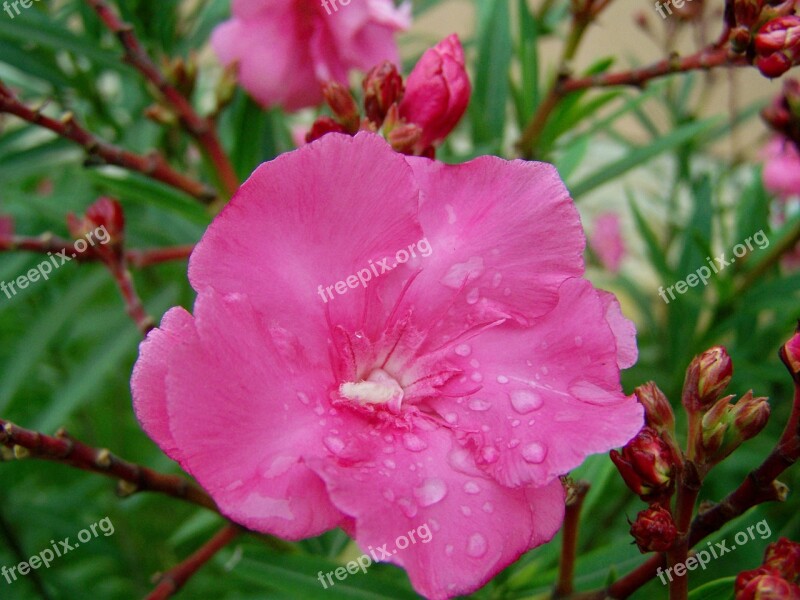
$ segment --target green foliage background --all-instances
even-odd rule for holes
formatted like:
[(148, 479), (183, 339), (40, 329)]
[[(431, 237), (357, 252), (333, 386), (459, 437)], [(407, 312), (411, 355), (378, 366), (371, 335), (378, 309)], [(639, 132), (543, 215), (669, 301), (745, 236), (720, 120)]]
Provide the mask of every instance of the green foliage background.
[[(759, 107), (706, 120), (695, 118), (691, 97), (703, 78), (689, 74), (655, 82), (644, 92), (615, 89), (574, 94), (561, 104), (546, 130), (537, 156), (555, 162), (578, 203), (603, 186), (666, 156), (670, 165), (658, 195), (628, 187), (628, 202), (651, 275), (667, 286), (688, 275), (715, 250), (728, 249), (763, 227), (772, 243), (770, 249), (755, 254), (666, 306), (647, 279), (592, 271), (596, 283), (620, 293), (639, 328), (640, 362), (623, 376), (626, 390), (653, 378), (676, 403), (685, 368), (693, 355), (718, 342), (727, 345), (737, 370), (730, 390), (741, 395), (748, 389), (770, 397), (774, 412), (767, 430), (712, 472), (700, 500), (719, 500), (768, 454), (788, 415), (793, 390), (775, 351), (791, 335), (798, 312), (799, 274), (774, 267), (744, 288), (745, 274), (767, 260), (778, 241), (800, 228), (800, 219), (792, 218), (775, 230), (769, 224), (770, 199), (761, 186), (758, 167), (701, 160), (711, 143), (729, 134), (733, 124), (753, 118)], [(126, 315), (114, 283), (100, 264), (69, 264), (10, 299), (0, 296), (0, 415), (23, 426), (51, 433), (62, 424), (78, 439), (164, 472), (180, 472), (141, 431), (132, 414), (128, 381), (141, 336)], [(0, 565), (12, 565), (108, 515), (117, 529), (113, 536), (99, 538), (9, 586), (0, 579), (0, 599), (136, 598), (152, 590), (151, 574), (171, 567), (200, 546), (223, 521), (211, 513), (153, 493), (117, 499), (112, 481), (50, 463), (12, 460), (0, 465)], [(159, 147), (177, 169), (213, 183), (212, 171), (188, 151), (186, 135), (159, 127), (141, 116), (153, 98), (136, 72), (120, 61), (121, 48), (82, 0), (42, 0), (12, 20), (0, 12), (0, 76), (31, 105), (50, 99), (52, 115), (71, 109), (90, 130), (119, 145), (140, 152)], [(128, 247), (144, 248), (193, 243), (211, 219), (203, 207), (190, 198), (136, 174), (110, 168), (85, 168), (82, 149), (7, 117), (0, 141), (0, 213), (13, 215), (19, 234), (35, 235), (48, 230), (66, 237), (65, 213), (81, 213), (99, 194), (116, 196), (126, 208)], [(455, 143), (445, 146), (440, 158), (457, 163), (486, 152), (509, 156), (513, 133), (531, 119), (553, 70), (538, 57), (539, 41), (562, 31), (567, 2), (555, 2), (547, 13), (537, 16), (524, 0), (476, 1), (478, 23), (474, 39), (466, 40), (475, 93)], [(180, 598), (277, 598), (415, 598), (403, 571), (380, 564), (323, 592), (315, 576), (360, 553), (342, 532), (331, 532), (283, 554), (254, 537), (229, 546), (190, 582)], [(577, 579), (579, 589), (593, 589), (630, 570), (642, 560), (628, 533), (627, 521), (645, 506), (625, 489), (607, 456), (595, 456), (574, 474), (593, 483), (584, 511)], [(117, 6), (153, 56), (185, 56), (204, 45), (213, 26), (228, 15), (228, 1), (126, 0)], [(773, 531), (768, 541), (759, 539), (692, 574), (693, 598), (732, 598), (731, 575), (758, 565), (765, 545), (783, 535), (800, 540), (797, 496), (793, 492), (786, 504), (761, 506), (711, 539), (722, 539), (765, 518)], [(263, 111), (238, 90), (219, 126), (241, 179), (261, 162), (292, 148), (288, 121), (280, 111)], [(555, 579), (560, 538), (526, 555), (473, 597), (499, 599), (546, 597)], [(169, 306), (193, 304), (184, 261), (136, 271), (137, 286), (149, 313), (159, 318)], [(0, 254), (0, 280), (11, 280), (43, 260), (39, 254)], [(624, 152), (594, 170), (583, 166), (599, 140), (613, 140)], [(619, 119), (632, 116), (651, 137), (646, 143), (630, 141), (617, 127)], [(660, 103), (671, 121), (660, 127), (648, 116), (647, 103)], [(655, 580), (633, 598), (666, 598), (666, 590)], [(670, 219), (658, 223), (646, 216), (650, 207), (665, 208)], [(213, 82), (204, 70), (198, 96), (207, 95)], [(793, 490), (798, 486), (798, 468), (783, 477)], [(599, 59), (591, 72), (611, 69), (612, 59)], [(438, 3), (428, 0), (414, 4), (418, 15)]]

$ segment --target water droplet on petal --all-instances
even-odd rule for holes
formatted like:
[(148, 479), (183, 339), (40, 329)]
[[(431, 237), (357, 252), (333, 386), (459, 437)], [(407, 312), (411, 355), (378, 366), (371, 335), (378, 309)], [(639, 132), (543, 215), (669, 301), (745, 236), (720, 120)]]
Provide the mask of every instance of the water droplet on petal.
[(474, 368), (478, 368), (480, 365), (480, 364), (478, 360), (473, 358), (473, 359), (470, 360), (470, 366)]
[(456, 413), (450, 412), (451, 413), (446, 413), (444, 416), (445, 421), (450, 424), (455, 424), (457, 421), (458, 417)]
[(471, 374), (471, 377), (470, 377), (472, 381), (478, 383), (482, 381), (484, 377), (478, 372), (476, 371)]
[(461, 344), (455, 347), (454, 352), (459, 356), (466, 357), (470, 355), (471, 351), (471, 347), (467, 344)]
[(453, 554), (454, 550), (454, 549), (453, 545), (449, 544), (447, 544), (445, 548), (445, 553), (447, 556), (451, 556)]
[(411, 433), (405, 433), (402, 438), (404, 447), (409, 450), (416, 452), (421, 451), (427, 448), (427, 443), (421, 438), (415, 434)]
[(447, 222), (451, 225), (455, 223), (457, 219), (456, 214), (454, 208), (451, 204), (445, 204), (444, 207), (447, 214)]
[(498, 375), (497, 378), (497, 382), (501, 384), (505, 384), (509, 381), (508, 377), (507, 377), (503, 375)]
[(411, 518), (415, 517), (418, 511), (417, 505), (412, 501), (408, 499), (402, 498), (397, 503), (406, 517)]
[(492, 287), (495, 288), (499, 287), (500, 284), (502, 280), (502, 274), (498, 272), (493, 275), (492, 282)]
[(467, 304), (473, 305), (478, 301), (480, 294), (479, 288), (476, 287), (471, 289), (467, 294), (466, 299)]
[(305, 405), (309, 405), (310, 401), (308, 397), (305, 393), (301, 392), (298, 392), (297, 395), (298, 399)]
[(487, 550), (487, 543), (485, 537), (479, 533), (474, 533), (469, 538), (466, 551), (469, 556), (475, 558), (479, 558), (486, 554)]
[(464, 449), (459, 448), (449, 453), (448, 457), (448, 461), (452, 468), (463, 473), (469, 473), (474, 471), (474, 465), (471, 459), (471, 455), (469, 451)]
[(387, 459), (383, 461), (384, 466), (385, 466), (390, 469), (392, 469), (396, 468), (396, 464), (394, 460), (390, 459)]
[(489, 514), (493, 513), (494, 509), (493, 505), (489, 502), (487, 501), (482, 507), (482, 509), (485, 513)]
[(437, 478), (429, 478), (421, 486), (414, 489), (414, 494), (420, 504), (424, 507), (430, 506), (437, 503), (443, 499), (447, 491), (446, 483), (442, 480)]
[(464, 484), (464, 491), (469, 494), (476, 494), (480, 493), (480, 486), (476, 482), (472, 481), (468, 481), (468, 482)]
[(460, 289), (465, 283), (469, 283), (480, 277), (484, 271), (484, 260), (480, 257), (472, 257), (464, 263), (459, 263), (452, 265), (448, 271), (440, 281), (443, 284), (452, 289)]
[(492, 405), (489, 401), (484, 399), (475, 398), (470, 401), (468, 405), (471, 410), (476, 411), (485, 411), (490, 409)]
[(392, 490), (388, 488), (383, 491), (383, 494), (384, 498), (390, 502), (393, 502), (395, 498), (395, 494), (394, 494), (393, 490)]
[(487, 446), (482, 449), (481, 453), (481, 457), (485, 464), (492, 464), (496, 462), (499, 458), (499, 454), (496, 448), (492, 446)]
[(513, 408), (520, 414), (525, 414), (538, 409), (542, 406), (543, 402), (541, 397), (533, 391), (525, 389), (521, 389), (511, 392), (510, 397)]
[(324, 414), (325, 412), (325, 408), (320, 404), (318, 404), (314, 409), (315, 414), (319, 415), (320, 416)]
[(543, 445), (533, 442), (528, 444), (523, 448), (522, 453), (523, 458), (528, 462), (538, 464), (543, 462), (547, 454), (547, 450)]
[(438, 521), (434, 519), (429, 519), (428, 522), (430, 523), (431, 529), (435, 532), (440, 531), (441, 527)]
[(520, 440), (518, 439), (513, 439), (509, 441), (508, 446), (509, 449), (512, 449), (516, 447), (520, 444)]
[(324, 438), (323, 442), (326, 447), (329, 451), (335, 455), (339, 455), (343, 452), (345, 447), (345, 443), (339, 438), (334, 436), (328, 436)]
[(470, 507), (463, 505), (459, 507), (463, 515), (468, 517), (472, 515), (472, 511)]
[(515, 419), (511, 421), (511, 426), (514, 427), (518, 427), (520, 424), (521, 423), (519, 419)]

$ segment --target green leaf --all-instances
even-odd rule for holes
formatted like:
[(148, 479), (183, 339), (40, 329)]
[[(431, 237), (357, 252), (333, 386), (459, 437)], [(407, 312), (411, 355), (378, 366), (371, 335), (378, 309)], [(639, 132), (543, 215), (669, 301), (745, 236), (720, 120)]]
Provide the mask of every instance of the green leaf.
[(475, 142), (479, 144), (492, 143), (499, 146), (503, 137), (506, 117), (506, 106), (509, 90), (509, 69), (513, 51), (511, 39), (509, 7), (508, 0), (497, 0), (490, 2), (478, 2), (479, 32), (478, 56), (475, 71), (475, 82), (470, 109)]
[(733, 600), (734, 594), (734, 584), (737, 577), (731, 576), (712, 581), (698, 587), (691, 591), (687, 597), (691, 600)]
[(662, 153), (673, 150), (711, 128), (719, 121), (715, 117), (700, 121), (686, 124), (680, 127), (647, 145), (633, 148), (619, 159), (599, 168), (594, 172), (586, 176), (579, 182), (569, 187), (575, 199), (643, 164)]
[(517, 0), (517, 7), (519, 18), (519, 29), (518, 52), (521, 74), (520, 105), (518, 111), (518, 121), (521, 128), (525, 125), (532, 116), (540, 101), (539, 78), (539, 59), (538, 50), (539, 36), (538, 32), (539, 28), (526, 0)]

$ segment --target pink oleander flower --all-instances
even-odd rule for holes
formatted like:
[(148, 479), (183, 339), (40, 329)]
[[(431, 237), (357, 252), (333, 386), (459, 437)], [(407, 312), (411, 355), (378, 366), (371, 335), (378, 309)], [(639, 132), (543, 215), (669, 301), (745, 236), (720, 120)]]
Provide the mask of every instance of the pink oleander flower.
[(260, 166), (211, 225), (190, 259), (189, 280), (198, 294), (192, 314), (176, 306), (142, 344), (131, 382), (136, 414), (148, 434), (213, 496), (223, 514), (251, 529), (297, 541), (340, 526), (363, 548), (380, 547), (425, 524), (430, 528), (430, 542), (412, 544), (387, 559), (407, 570), (414, 588), (431, 599), (448, 598), (476, 590), (524, 552), (551, 539), (562, 524), (565, 495), (559, 477), (592, 455), (625, 443), (643, 426), (642, 405), (622, 393), (618, 372), (636, 361), (635, 331), (612, 295), (597, 290), (582, 276), (584, 239), (577, 210), (552, 165), (485, 156), (458, 166), (397, 154), (377, 134), (362, 132), (353, 137), (333, 133)]
[(756, 55), (755, 64), (764, 76), (771, 78), (777, 78), (797, 64), (800, 59), (800, 16), (792, 15), (786, 15), (774, 19), (766, 23), (759, 31), (754, 39), (754, 46)]
[(392, 0), (351, 0), (346, 4), (340, 0), (292, 0), (232, 0), (232, 18), (218, 26), (212, 34), (211, 44), (224, 65), (237, 63), (239, 82), (264, 107), (279, 105), (290, 111), (319, 104), (322, 99), (321, 84), (332, 80), (346, 85), (348, 71), (353, 68), (367, 70), (385, 59), (398, 63), (398, 54), (393, 34), (410, 26), (410, 2), (396, 8)]
[(764, 149), (764, 157), (763, 180), (766, 189), (782, 199), (800, 195), (800, 154), (795, 144), (782, 136), (773, 138)]
[(419, 150), (434, 146), (444, 140), (457, 124), (465, 112), (470, 100), (471, 87), (465, 67), (463, 49), (457, 35), (453, 34), (425, 52), (407, 78), (405, 93), (399, 107), (400, 116), (410, 123), (418, 125), (422, 130), (422, 135), (418, 143)]
[(603, 266), (612, 273), (618, 273), (622, 259), (625, 253), (625, 248), (621, 233), (619, 214), (614, 213), (605, 213), (595, 218), (593, 232), (588, 238), (589, 244)]

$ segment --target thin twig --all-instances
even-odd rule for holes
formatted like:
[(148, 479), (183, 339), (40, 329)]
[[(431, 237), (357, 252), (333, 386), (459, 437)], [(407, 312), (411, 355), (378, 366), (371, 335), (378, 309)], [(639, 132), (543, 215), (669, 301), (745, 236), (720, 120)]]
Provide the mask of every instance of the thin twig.
[(165, 600), (171, 597), (183, 587), (189, 579), (203, 567), (212, 557), (240, 534), (244, 530), (233, 524), (227, 524), (199, 549), (189, 557), (179, 564), (160, 576), (156, 588), (144, 600)]
[(175, 110), (184, 128), (198, 143), (214, 166), (225, 193), (230, 197), (237, 191), (239, 182), (232, 164), (224, 150), (217, 134), (214, 121), (198, 115), (187, 98), (172, 85), (151, 59), (137, 38), (132, 26), (120, 20), (114, 12), (104, 0), (86, 0), (89, 5), (98, 15), (107, 28), (117, 36), (125, 51), (125, 59), (159, 90), (168, 104)]
[(205, 203), (211, 203), (216, 197), (216, 193), (205, 185), (172, 169), (161, 155), (155, 152), (145, 156), (128, 151), (101, 140), (79, 125), (71, 111), (66, 113), (58, 120), (42, 114), (41, 109), (32, 109), (23, 104), (1, 80), (0, 82), (0, 113), (12, 114), (34, 125), (42, 127), (83, 147), (90, 157), (87, 163), (94, 166), (113, 165), (141, 173), (151, 178), (183, 191)]
[(148, 468), (120, 459), (108, 450), (94, 448), (70, 437), (62, 429), (54, 437), (20, 427), (0, 418), (0, 445), (13, 449), (16, 458), (30, 458), (54, 461), (80, 469), (120, 480), (117, 492), (122, 496), (127, 496), (140, 491), (150, 491), (162, 493), (203, 507), (219, 513), (215, 503), (208, 494), (197, 485), (182, 477), (159, 473)]
[(589, 483), (585, 481), (577, 481), (568, 488), (568, 496), (566, 504), (564, 523), (562, 530), (562, 542), (558, 578), (553, 598), (567, 598), (573, 593), (574, 585), (574, 576), (581, 509), (590, 487)]

